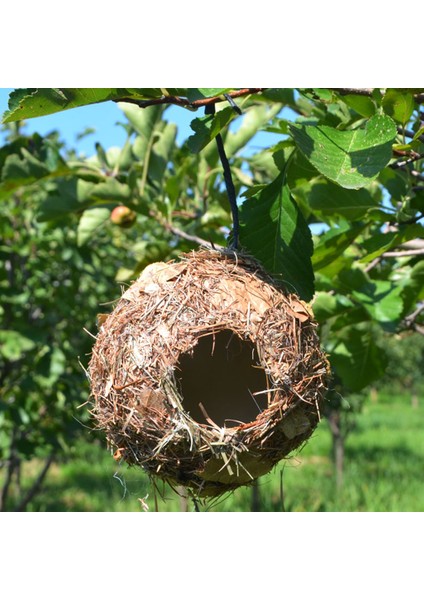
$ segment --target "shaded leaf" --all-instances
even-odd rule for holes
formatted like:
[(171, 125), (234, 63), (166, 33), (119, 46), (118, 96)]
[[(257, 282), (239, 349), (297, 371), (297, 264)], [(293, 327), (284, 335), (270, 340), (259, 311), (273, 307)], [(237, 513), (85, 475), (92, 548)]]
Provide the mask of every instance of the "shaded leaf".
[(362, 242), (361, 247), (367, 253), (360, 260), (360, 262), (365, 263), (369, 262), (375, 258), (407, 241), (417, 238), (421, 238), (424, 237), (424, 227), (418, 224), (413, 224), (396, 231), (392, 231), (385, 233), (377, 233)]
[(312, 263), (314, 270), (318, 271), (334, 261), (337, 258), (349, 247), (357, 236), (363, 231), (366, 226), (365, 224), (358, 224), (351, 227), (346, 227), (345, 229), (335, 228), (331, 229), (320, 236), (319, 240), (314, 250), (312, 258)]
[(297, 205), (290, 195), (289, 189), (284, 182), (285, 173), (282, 173), (270, 184), (248, 199), (242, 204), (240, 212), (240, 244), (253, 254), (263, 265), (268, 271), (281, 279), (298, 293), (300, 297), (307, 301), (312, 298), (314, 291), (314, 276), (311, 264), (311, 257), (313, 250), (311, 233)]
[(12, 361), (18, 360), (24, 356), (26, 352), (30, 351), (35, 348), (36, 344), (33, 340), (16, 331), (10, 330), (0, 330), (0, 354), (6, 359)]
[(110, 212), (109, 208), (95, 207), (84, 211), (80, 219), (77, 232), (77, 242), (78, 246), (81, 246), (87, 242), (99, 228), (103, 226), (110, 219)]
[(383, 348), (377, 345), (374, 340), (375, 334), (373, 326), (369, 323), (345, 328), (334, 337), (329, 348), (330, 363), (338, 375), (342, 380), (345, 387), (353, 392), (357, 392), (382, 376), (388, 363), (387, 357)]
[(313, 211), (321, 211), (323, 215), (330, 215), (334, 214), (341, 215), (350, 220), (358, 219), (362, 217), (371, 209), (377, 208), (379, 204), (373, 197), (367, 189), (346, 189), (328, 181), (321, 183), (317, 183), (312, 186), (308, 198), (309, 204)]
[(324, 292), (322, 291), (315, 294), (312, 306), (315, 318), (319, 324), (323, 324), (329, 319), (346, 312), (346, 310), (352, 308), (354, 305), (350, 299), (340, 294), (335, 294), (332, 292)]
[(382, 106), (386, 114), (392, 117), (396, 121), (406, 125), (414, 110), (415, 104), (413, 94), (401, 89), (388, 89), (384, 95), (382, 102)]
[(394, 331), (397, 323), (402, 314), (403, 310), (402, 287), (390, 281), (384, 281), (374, 280), (364, 288), (353, 291), (352, 296), (361, 303), (374, 320), (377, 321), (386, 329)]

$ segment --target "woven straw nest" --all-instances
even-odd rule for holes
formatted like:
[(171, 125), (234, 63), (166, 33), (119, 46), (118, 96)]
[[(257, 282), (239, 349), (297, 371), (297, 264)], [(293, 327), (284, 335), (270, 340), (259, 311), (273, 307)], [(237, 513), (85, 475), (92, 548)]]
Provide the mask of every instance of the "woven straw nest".
[(321, 349), (310, 309), (296, 295), (283, 291), (252, 258), (230, 251), (202, 250), (182, 256), (180, 262), (154, 263), (145, 269), (135, 283), (125, 291), (112, 313), (102, 322), (92, 353), (89, 368), (93, 401), (92, 413), (114, 451), (115, 459), (142, 466), (149, 475), (159, 477), (173, 485), (183, 485), (196, 496), (215, 496), (249, 483), (271, 470), (274, 465), (308, 439), (318, 423), (328, 374), (328, 362)]

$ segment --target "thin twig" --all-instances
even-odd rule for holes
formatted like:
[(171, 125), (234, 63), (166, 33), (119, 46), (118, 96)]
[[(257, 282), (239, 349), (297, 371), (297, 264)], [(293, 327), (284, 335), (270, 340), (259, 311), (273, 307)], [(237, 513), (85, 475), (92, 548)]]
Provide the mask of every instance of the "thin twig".
[(219, 249), (223, 247), (208, 241), (195, 235), (188, 234), (182, 230), (171, 225), (163, 221), (162, 225), (169, 231), (175, 235), (182, 238), (200, 245), (205, 246), (211, 249)]
[(414, 155), (404, 161), (392, 163), (393, 164), (389, 165), (392, 169), (396, 169), (405, 167), (407, 165), (423, 158), (424, 158), (424, 154), (422, 154), (414, 153)]
[(419, 255), (424, 255), (424, 249), (411, 249), (409, 250), (393, 251), (385, 252), (380, 256), (384, 257), (401, 257)]
[(405, 317), (404, 321), (407, 326), (411, 326), (419, 315), (420, 313), (424, 311), (424, 302), (421, 302), (418, 306), (415, 311)]
[[(155, 98), (150, 100), (140, 100), (124, 97), (113, 101), (118, 102), (125, 102), (135, 104), (141, 108), (145, 108), (152, 105), (171, 104), (184, 107), (197, 108), (204, 106), (213, 105), (219, 102), (226, 101), (225, 97), (222, 95), (190, 101), (186, 98), (177, 96), (163, 96), (159, 98)], [(247, 95), (257, 94), (265, 90), (267, 88), (245, 88), (229, 92), (225, 95), (231, 98), (236, 98)]]

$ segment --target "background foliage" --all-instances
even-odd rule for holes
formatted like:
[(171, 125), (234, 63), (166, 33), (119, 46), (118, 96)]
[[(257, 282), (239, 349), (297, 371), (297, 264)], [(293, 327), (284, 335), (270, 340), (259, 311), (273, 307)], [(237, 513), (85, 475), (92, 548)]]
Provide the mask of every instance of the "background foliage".
[[(369, 386), (397, 385), (417, 395), (421, 391), (423, 312), (424, 303), (423, 222), (424, 200), (424, 157), (423, 90), (411, 89), (152, 89), (40, 89), (14, 90), (3, 121), (8, 140), (0, 150), (1, 254), (0, 311), (0, 459), (3, 473), (1, 509), (24, 509), (37, 493), (52, 462), (69, 453), (77, 437), (96, 436), (89, 428), (88, 387), (84, 372), (96, 327), (96, 313), (107, 311), (120, 292), (149, 262), (172, 259), (204, 242), (225, 246), (232, 238), (231, 215), (214, 138), (221, 133), (240, 203), (240, 246), (255, 255), (267, 269), (312, 305), (334, 373), (327, 413), (333, 444), (333, 456), (341, 479), (345, 437), (352, 428), (351, 415), (360, 409)], [(118, 101), (128, 139), (121, 148), (97, 148), (96, 156), (82, 158), (60, 141), (60, 133), (26, 136), (21, 120), (101, 101)], [(167, 119), (167, 107), (171, 104), (193, 111), (192, 130), (183, 144), (176, 144), (177, 126)], [(252, 141), (259, 130), (273, 133), (275, 142), (263, 150), (252, 151)], [(21, 482), (21, 466), (37, 456), (39, 468), (30, 481)], [(126, 219), (111, 216), (117, 206), (126, 208)], [(203, 106), (215, 103), (217, 114), (203, 114)], [(233, 109), (224, 93), (233, 98), (243, 114)]]

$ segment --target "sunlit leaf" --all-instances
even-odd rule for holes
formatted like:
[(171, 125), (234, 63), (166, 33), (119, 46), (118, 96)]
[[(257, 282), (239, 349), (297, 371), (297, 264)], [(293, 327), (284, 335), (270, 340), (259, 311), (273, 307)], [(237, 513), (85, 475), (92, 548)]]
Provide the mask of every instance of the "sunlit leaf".
[(367, 185), (376, 178), (378, 174), (390, 161), (392, 154), (392, 144), (396, 136), (396, 125), (390, 117), (383, 115), (374, 115), (367, 123), (366, 128), (349, 131), (343, 131), (323, 125), (314, 126), (293, 124), (290, 129), (298, 148), (317, 169), (322, 174), (339, 185), (349, 189), (358, 189)]
[(2, 122), (5, 123), (42, 116), (69, 109), (110, 100), (117, 100), (125, 98), (131, 98), (139, 100), (146, 100), (162, 95), (155, 88), (150, 89), (98, 88), (30, 88), (13, 90), (9, 98), (9, 110), (4, 113)]

